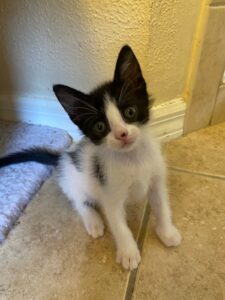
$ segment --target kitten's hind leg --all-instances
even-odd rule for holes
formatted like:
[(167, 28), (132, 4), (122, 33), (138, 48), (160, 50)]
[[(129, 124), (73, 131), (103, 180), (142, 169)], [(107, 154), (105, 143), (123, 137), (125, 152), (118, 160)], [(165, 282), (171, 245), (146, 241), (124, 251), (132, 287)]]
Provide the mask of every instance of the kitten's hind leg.
[(95, 208), (93, 204), (87, 201), (83, 201), (83, 202), (76, 203), (76, 208), (78, 211), (81, 217), (85, 227), (89, 235), (90, 235), (94, 238), (97, 238), (103, 236), (104, 232), (104, 224), (102, 218)]
[(171, 213), (166, 185), (164, 178), (158, 178), (153, 181), (152, 186), (149, 191), (149, 197), (150, 203), (153, 213), (156, 218), (156, 232), (161, 241), (168, 247), (174, 246), (178, 246), (181, 242), (181, 236), (177, 228), (173, 225), (172, 220)]

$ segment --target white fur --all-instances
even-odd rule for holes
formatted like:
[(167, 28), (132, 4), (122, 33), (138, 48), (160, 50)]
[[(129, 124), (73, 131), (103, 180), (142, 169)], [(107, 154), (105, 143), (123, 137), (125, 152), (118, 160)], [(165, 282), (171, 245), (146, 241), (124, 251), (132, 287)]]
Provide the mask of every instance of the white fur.
[[(60, 170), (59, 183), (65, 193), (81, 216), (88, 233), (95, 238), (103, 235), (104, 227), (103, 221), (99, 213), (93, 207), (85, 205), (84, 202), (88, 200), (100, 205), (102, 207), (116, 243), (117, 249), (117, 262), (121, 263), (124, 268), (129, 269), (133, 269), (137, 267), (141, 259), (137, 245), (130, 230), (127, 225), (124, 204), (131, 194), (140, 195), (140, 199), (147, 195), (149, 198), (152, 210), (156, 218), (156, 232), (163, 243), (167, 246), (175, 246), (179, 245), (181, 241), (181, 237), (178, 231), (172, 223), (170, 210), (166, 186), (166, 173), (165, 167), (158, 144), (150, 133), (150, 129), (148, 125), (143, 125), (139, 127), (135, 125), (126, 124), (123, 120), (117, 108), (113, 103), (108, 101), (106, 112), (112, 130), (106, 138), (106, 143), (98, 146), (88, 142), (84, 149), (83, 155), (85, 164), (82, 172), (78, 171), (67, 154), (63, 154), (60, 164)], [(92, 173), (93, 167), (93, 157), (95, 154), (99, 157), (106, 173), (106, 182), (103, 186)], [(114, 134), (118, 128), (126, 129), (134, 140), (132, 146), (125, 149), (124, 150), (119, 141), (115, 139)]]
[[(135, 147), (137, 141), (140, 134), (139, 129), (137, 126), (130, 124), (125, 123), (113, 100), (106, 94), (105, 97), (105, 104), (106, 114), (111, 130), (109, 134), (107, 135), (106, 139), (106, 143), (107, 147), (116, 149), (122, 151), (126, 152), (131, 150), (131, 149)], [(117, 138), (115, 137), (124, 131), (128, 133), (128, 139), (130, 143), (129, 145), (124, 146), (123, 142)]]

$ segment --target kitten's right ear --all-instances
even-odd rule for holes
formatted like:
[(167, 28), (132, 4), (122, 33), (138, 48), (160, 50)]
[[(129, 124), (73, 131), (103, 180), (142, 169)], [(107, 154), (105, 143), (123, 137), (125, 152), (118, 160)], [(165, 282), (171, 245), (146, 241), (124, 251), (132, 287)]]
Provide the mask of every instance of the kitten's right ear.
[(69, 116), (75, 123), (80, 121), (82, 116), (80, 112), (80, 108), (82, 108), (88, 101), (88, 97), (86, 94), (67, 86), (58, 84), (53, 86), (53, 90), (57, 98), (63, 107), (66, 112), (67, 112)]
[(130, 83), (133, 85), (140, 85), (140, 84), (145, 82), (142, 73), (139, 63), (134, 53), (131, 48), (127, 45), (126, 45), (122, 47), (118, 56), (114, 75), (114, 82), (119, 83)]

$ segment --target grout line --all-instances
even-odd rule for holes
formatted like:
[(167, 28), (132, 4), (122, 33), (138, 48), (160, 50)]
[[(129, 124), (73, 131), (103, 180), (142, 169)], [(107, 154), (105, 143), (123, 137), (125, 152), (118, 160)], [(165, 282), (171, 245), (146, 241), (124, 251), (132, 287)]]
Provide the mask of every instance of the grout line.
[[(151, 209), (150, 208), (149, 201), (146, 201), (146, 204), (144, 210), (144, 214), (142, 218), (139, 231), (137, 235), (137, 242), (140, 252), (142, 252), (144, 242), (150, 218), (150, 213)], [(124, 300), (132, 300), (133, 292), (135, 287), (138, 270), (138, 268), (136, 269), (130, 272), (130, 273), (128, 277)], [(168, 166), (167, 168), (170, 170), (193, 175), (206, 177), (215, 179), (224, 180), (225, 180), (225, 176), (221, 175), (216, 175), (208, 173), (204, 173), (195, 171), (188, 170), (177, 167)]]
[(221, 3), (220, 2), (216, 3), (213, 3), (208, 6), (211, 8), (221, 8), (219, 7), (224, 8), (225, 7), (225, 3)]
[[(139, 231), (137, 237), (137, 242), (140, 252), (142, 252), (144, 242), (146, 235), (147, 230), (149, 221), (150, 219), (150, 213), (151, 209), (150, 208), (149, 201), (147, 201), (144, 210), (144, 214), (142, 218)], [(136, 269), (130, 272), (127, 282), (124, 300), (132, 300), (134, 290), (136, 282), (136, 280), (139, 268)], [(204, 173), (193, 171), (188, 170), (177, 167), (168, 166), (167, 168), (170, 170), (193, 175), (206, 177), (215, 179), (224, 180), (225, 180), (225, 176), (220, 175), (216, 175), (208, 173)]]
[(170, 170), (179, 172), (184, 173), (190, 174), (198, 176), (202, 176), (212, 178), (214, 179), (225, 180), (225, 176), (221, 175), (212, 174), (208, 173), (193, 171), (184, 169), (177, 167), (168, 166), (167, 168)]
[[(144, 214), (141, 222), (139, 231), (137, 237), (137, 242), (140, 252), (142, 252), (143, 245), (146, 234), (147, 229), (150, 217), (150, 207), (149, 202), (147, 199), (146, 204), (144, 210)], [(127, 283), (127, 285), (125, 293), (124, 300), (132, 300), (133, 293), (135, 286), (138, 269), (141, 266), (139, 265), (140, 266), (136, 269), (130, 272)]]

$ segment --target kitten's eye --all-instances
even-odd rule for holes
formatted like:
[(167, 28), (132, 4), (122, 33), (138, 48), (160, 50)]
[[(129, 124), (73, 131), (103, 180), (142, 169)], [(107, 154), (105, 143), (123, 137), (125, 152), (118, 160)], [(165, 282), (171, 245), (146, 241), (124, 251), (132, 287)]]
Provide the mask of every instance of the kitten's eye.
[(125, 118), (129, 119), (127, 120), (131, 120), (135, 119), (137, 113), (137, 109), (133, 106), (131, 106), (127, 107), (124, 111), (124, 114)]
[(93, 128), (96, 133), (100, 134), (104, 132), (106, 128), (106, 126), (104, 122), (103, 121), (99, 121), (95, 123)]

